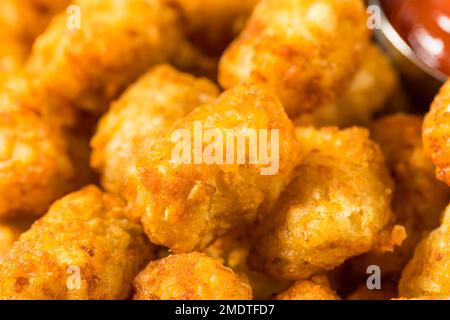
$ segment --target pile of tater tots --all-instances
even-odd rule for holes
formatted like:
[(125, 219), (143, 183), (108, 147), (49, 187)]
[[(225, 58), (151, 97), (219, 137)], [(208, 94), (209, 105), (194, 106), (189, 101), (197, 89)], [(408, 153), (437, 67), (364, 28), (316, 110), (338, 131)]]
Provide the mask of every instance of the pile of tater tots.
[[(364, 0), (0, 0), (0, 272), (0, 299), (29, 299), (246, 300), (250, 299), (325, 300), (450, 299), (450, 82), (443, 87), (426, 116), (413, 114), (407, 91), (403, 89), (397, 70), (371, 37)], [(180, 146), (177, 136), (194, 140), (200, 128), (209, 135), (181, 150), (182, 159), (174, 159)], [(263, 142), (269, 142), (268, 153), (262, 156)], [(271, 172), (266, 158), (276, 162)]]

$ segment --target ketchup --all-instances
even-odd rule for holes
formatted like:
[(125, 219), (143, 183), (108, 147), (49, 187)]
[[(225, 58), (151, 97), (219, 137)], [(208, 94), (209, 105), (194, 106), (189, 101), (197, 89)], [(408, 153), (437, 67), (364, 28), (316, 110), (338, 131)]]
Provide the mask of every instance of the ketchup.
[(411, 47), (420, 59), (431, 67), (444, 73), (450, 76), (450, 0), (384, 0), (383, 5), (387, 16), (393, 26), (402, 37)]

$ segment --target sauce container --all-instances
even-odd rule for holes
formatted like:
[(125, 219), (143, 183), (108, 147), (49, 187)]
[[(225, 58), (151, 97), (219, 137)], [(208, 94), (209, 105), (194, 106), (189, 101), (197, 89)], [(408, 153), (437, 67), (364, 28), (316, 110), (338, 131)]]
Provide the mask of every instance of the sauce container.
[[(372, 11), (378, 10), (379, 18), (379, 26), (374, 33), (377, 40), (381, 46), (393, 61), (402, 76), (403, 81), (408, 92), (420, 110), (416, 111), (427, 111), (428, 107), (438, 91), (449, 76), (441, 72), (438, 68), (434, 68), (421, 59), (414, 49), (400, 34), (388, 18), (386, 2), (394, 0), (386, 0), (382, 1), (376, 0), (368, 0), (369, 9), (376, 9)], [(377, 6), (379, 9), (373, 6)]]

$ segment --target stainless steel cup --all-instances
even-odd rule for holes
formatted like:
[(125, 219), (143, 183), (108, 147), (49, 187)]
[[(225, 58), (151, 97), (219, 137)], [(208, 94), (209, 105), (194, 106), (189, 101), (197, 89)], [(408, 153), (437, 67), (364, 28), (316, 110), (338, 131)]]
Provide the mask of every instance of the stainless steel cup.
[(401, 74), (405, 85), (410, 95), (417, 104), (421, 112), (426, 110), (436, 94), (448, 77), (441, 72), (432, 68), (419, 59), (407, 42), (404, 40), (391, 24), (386, 15), (382, 5), (379, 0), (368, 0), (368, 5), (375, 5), (380, 8), (381, 16), (381, 28), (375, 31), (375, 38), (381, 46), (390, 57)]

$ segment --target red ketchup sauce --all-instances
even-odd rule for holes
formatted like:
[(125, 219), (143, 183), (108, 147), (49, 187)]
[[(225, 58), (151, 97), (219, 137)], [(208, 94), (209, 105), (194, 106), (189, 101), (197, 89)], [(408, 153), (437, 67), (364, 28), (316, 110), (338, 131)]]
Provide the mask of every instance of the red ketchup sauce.
[(387, 16), (392, 25), (402, 37), (411, 47), (419, 58), (431, 67), (444, 73), (450, 76), (450, 0), (384, 0), (382, 3)]

